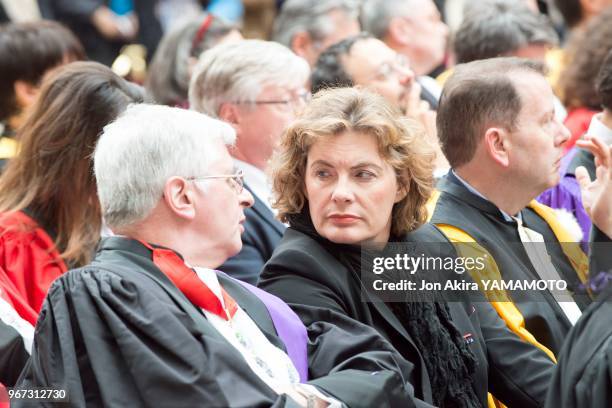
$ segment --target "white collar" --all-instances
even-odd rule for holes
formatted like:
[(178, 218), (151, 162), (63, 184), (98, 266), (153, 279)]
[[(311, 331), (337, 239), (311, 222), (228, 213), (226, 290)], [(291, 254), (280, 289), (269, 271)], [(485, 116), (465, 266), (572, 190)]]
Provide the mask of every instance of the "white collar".
[(235, 164), (237, 168), (243, 171), (245, 182), (253, 193), (267, 206), (272, 210), (270, 203), (271, 189), (268, 179), (263, 171), (256, 167), (250, 164), (240, 160), (234, 159)]
[(612, 129), (608, 127), (602, 123), (601, 118), (603, 114), (600, 113), (593, 116), (586, 134), (600, 138), (604, 143), (608, 145), (612, 145)]

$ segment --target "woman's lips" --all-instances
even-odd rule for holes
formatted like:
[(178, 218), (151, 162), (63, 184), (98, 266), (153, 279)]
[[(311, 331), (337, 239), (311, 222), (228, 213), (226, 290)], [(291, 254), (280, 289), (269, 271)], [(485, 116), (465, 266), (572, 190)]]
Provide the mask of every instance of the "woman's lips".
[(358, 216), (350, 214), (333, 214), (328, 216), (329, 219), (335, 224), (344, 225), (348, 225), (356, 222), (361, 219)]

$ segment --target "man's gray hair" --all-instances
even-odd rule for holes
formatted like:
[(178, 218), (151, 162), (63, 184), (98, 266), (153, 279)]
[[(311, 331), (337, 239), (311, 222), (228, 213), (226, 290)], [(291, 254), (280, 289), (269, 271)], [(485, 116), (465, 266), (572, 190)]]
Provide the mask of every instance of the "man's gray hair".
[(291, 47), (291, 42), (296, 34), (302, 32), (307, 32), (315, 41), (322, 40), (334, 31), (334, 24), (329, 16), (329, 12), (336, 10), (340, 10), (347, 14), (348, 18), (357, 18), (358, 14), (358, 2), (355, 0), (288, 0), (283, 3), (281, 10), (275, 20), (272, 39), (288, 47)]
[(415, 0), (365, 0), (361, 8), (360, 21), (363, 30), (368, 32), (379, 39), (383, 39), (387, 34), (390, 23), (393, 18), (405, 16), (409, 13), (410, 7)]
[(467, 4), (465, 8), (464, 19), (455, 34), (453, 42), (453, 47), (458, 64), (462, 63), (501, 56), (508, 55), (525, 46), (536, 44), (556, 45), (558, 41), (557, 35), (550, 22), (546, 17), (531, 10), (524, 4), (511, 0), (482, 0), (475, 4)]
[(94, 152), (94, 168), (103, 217), (111, 229), (129, 226), (147, 217), (157, 204), (162, 196), (166, 181), (172, 176), (193, 177), (206, 175), (210, 162), (214, 160), (210, 152), (211, 141), (220, 139), (226, 144), (233, 144), (236, 136), (230, 125), (197, 112), (157, 105), (139, 104), (129, 106), (126, 111), (113, 122), (105, 127)]
[(205, 113), (217, 118), (221, 104), (228, 102), (239, 103), (254, 102), (262, 88), (267, 85), (290, 86), (301, 86), (307, 81), (310, 71), (308, 63), (303, 59), (284, 46), (274, 42), (258, 40), (245, 40), (236, 43), (220, 44), (202, 54), (195, 69), (190, 83), (189, 96), (190, 107), (196, 111)]

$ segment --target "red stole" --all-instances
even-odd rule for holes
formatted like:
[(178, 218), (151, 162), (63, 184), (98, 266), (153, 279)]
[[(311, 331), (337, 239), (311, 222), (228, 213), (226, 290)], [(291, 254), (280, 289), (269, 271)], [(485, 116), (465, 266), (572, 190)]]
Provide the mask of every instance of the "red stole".
[(221, 287), (222, 295), (226, 308), (224, 309), (219, 299), (205, 283), (199, 278), (194, 270), (188, 267), (177, 253), (169, 249), (159, 248), (154, 248), (149, 244), (142, 241), (138, 241), (152, 251), (152, 261), (192, 303), (201, 308), (220, 317), (225, 320), (231, 319), (237, 311), (237, 305), (233, 298)]

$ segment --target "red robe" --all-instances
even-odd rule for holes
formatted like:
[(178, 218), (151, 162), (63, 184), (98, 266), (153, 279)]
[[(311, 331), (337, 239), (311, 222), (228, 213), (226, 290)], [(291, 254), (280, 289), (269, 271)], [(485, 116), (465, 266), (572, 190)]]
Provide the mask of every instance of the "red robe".
[(563, 124), (570, 130), (571, 135), (564, 147), (566, 154), (575, 145), (576, 141), (580, 139), (587, 131), (590, 125), (591, 120), (594, 115), (599, 112), (588, 108), (582, 107), (570, 110)]
[(36, 319), (51, 283), (67, 270), (66, 266), (55, 247), (51, 238), (35, 221), (22, 212), (0, 213), (0, 284), (20, 316), (34, 325), (36, 324)]

